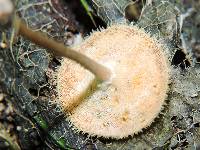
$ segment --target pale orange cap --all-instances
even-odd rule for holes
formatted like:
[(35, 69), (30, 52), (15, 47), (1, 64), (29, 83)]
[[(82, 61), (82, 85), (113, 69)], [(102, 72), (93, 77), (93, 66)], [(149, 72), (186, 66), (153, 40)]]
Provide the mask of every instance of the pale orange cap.
[[(95, 135), (105, 137), (109, 137), (118, 139), (127, 137), (127, 136), (136, 134), (144, 128), (148, 127), (159, 114), (165, 101), (168, 90), (169, 76), (169, 65), (168, 60), (161, 45), (157, 41), (142, 30), (136, 27), (132, 27), (125, 25), (114, 25), (100, 32), (95, 32), (88, 38), (76, 49), (98, 62), (106, 66), (112, 70), (113, 75), (110, 83), (106, 83), (96, 84), (94, 75), (72, 60), (65, 58), (64, 59), (60, 68), (58, 71), (57, 88), (59, 97), (58, 98), (58, 103), (60, 104), (64, 111), (71, 111), (69, 118), (76, 129), (90, 135)], [(94, 85), (97, 85), (96, 90)]]

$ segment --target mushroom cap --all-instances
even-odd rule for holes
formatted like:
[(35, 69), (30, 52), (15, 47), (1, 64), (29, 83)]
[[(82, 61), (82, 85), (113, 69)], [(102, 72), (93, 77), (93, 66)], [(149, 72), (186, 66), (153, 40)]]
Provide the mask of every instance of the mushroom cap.
[[(78, 51), (103, 64), (111, 69), (113, 74), (111, 83), (99, 83), (95, 82), (95, 77), (92, 73), (85, 69), (77, 63), (65, 57), (58, 71), (57, 87), (58, 93), (58, 102), (65, 111), (71, 110), (69, 117), (70, 120), (77, 130), (92, 135), (115, 138), (117, 139), (124, 138), (130, 135), (134, 135), (151, 124), (158, 115), (161, 110), (167, 95), (169, 79), (169, 70), (168, 59), (159, 43), (155, 39), (151, 37), (141, 29), (124, 25), (114, 25), (100, 32), (95, 32), (80, 45), (75, 49)], [(93, 85), (97, 85), (95, 89)], [(69, 109), (72, 105), (73, 109)]]

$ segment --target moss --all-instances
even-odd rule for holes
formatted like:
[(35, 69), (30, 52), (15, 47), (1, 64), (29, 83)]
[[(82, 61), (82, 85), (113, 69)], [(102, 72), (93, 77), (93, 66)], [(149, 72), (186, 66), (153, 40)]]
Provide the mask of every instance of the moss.
[(54, 140), (57, 146), (63, 149), (67, 150), (71, 150), (74, 148), (71, 148), (71, 147), (64, 137), (59, 137), (55, 134), (50, 134), (50, 138)]
[(46, 121), (40, 116), (34, 116), (33, 118), (35, 119), (37, 123), (43, 130), (47, 130), (48, 129), (48, 125)]

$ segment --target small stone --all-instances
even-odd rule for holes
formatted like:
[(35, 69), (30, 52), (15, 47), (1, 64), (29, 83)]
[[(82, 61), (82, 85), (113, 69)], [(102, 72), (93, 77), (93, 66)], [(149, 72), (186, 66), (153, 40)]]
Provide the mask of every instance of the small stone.
[(17, 126), (16, 130), (19, 131), (21, 131), (22, 127), (21, 126)]
[(0, 47), (4, 49), (5, 48), (7, 47), (7, 44), (2, 42), (0, 43)]

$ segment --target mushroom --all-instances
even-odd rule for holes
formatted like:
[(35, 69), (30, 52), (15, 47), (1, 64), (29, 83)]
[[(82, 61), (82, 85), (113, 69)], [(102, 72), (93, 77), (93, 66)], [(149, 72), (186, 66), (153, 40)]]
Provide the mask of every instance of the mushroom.
[(71, 122), (77, 130), (92, 135), (119, 139), (124, 138), (137, 133), (149, 126), (158, 115), (161, 110), (167, 95), (169, 80), (169, 62), (165, 50), (159, 42), (139, 28), (134, 26), (122, 25), (113, 25), (102, 31), (94, 33), (80, 45), (75, 48), (66, 47), (62, 44), (46, 37), (38, 32), (34, 32), (30, 29), (17, 17), (15, 17), (15, 25), (19, 34), (44, 48), (52, 50), (57, 55), (64, 56), (61, 66), (58, 70), (57, 75), (57, 87), (58, 97), (56, 101), (62, 108), (64, 112), (68, 115)]
[(69, 114), (69, 119), (78, 131), (101, 137), (115, 138), (118, 139), (124, 138), (130, 135), (134, 135), (150, 125), (160, 112), (165, 101), (167, 95), (169, 79), (169, 64), (164, 49), (157, 41), (142, 30), (136, 27), (125, 25), (114, 25), (102, 31), (94, 33), (80, 45), (75, 49), (80, 53), (84, 54), (100, 64), (104, 65), (112, 71), (112, 77), (109, 82), (99, 82), (92, 73), (71, 59), (64, 58), (57, 74), (57, 86), (58, 98), (57, 103), (59, 103), (65, 112)]

